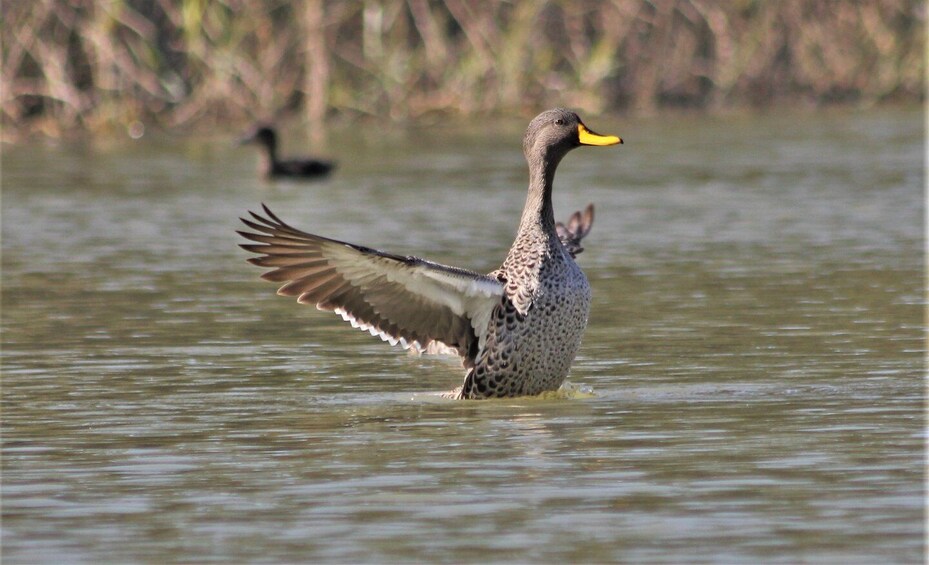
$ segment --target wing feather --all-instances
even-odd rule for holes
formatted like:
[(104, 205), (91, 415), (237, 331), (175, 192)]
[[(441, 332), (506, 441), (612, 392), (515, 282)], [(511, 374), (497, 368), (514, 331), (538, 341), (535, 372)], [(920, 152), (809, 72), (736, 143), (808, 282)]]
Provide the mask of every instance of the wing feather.
[(579, 211), (574, 212), (570, 217), (567, 224), (556, 222), (556, 231), (562, 244), (571, 256), (575, 257), (584, 251), (581, 242), (590, 232), (594, 219), (594, 205), (589, 203), (583, 212)]
[(255, 243), (240, 244), (242, 248), (259, 256), (248, 259), (251, 264), (270, 269), (261, 276), (268, 281), (283, 283), (277, 294), (296, 297), (299, 303), (316, 305), (318, 309), (333, 311), (351, 324), (391, 343), (422, 350), (455, 350), (469, 365), (471, 355), (480, 348), (492, 310), (503, 295), (503, 284), (495, 278), (413, 257), (396, 255), (304, 232), (288, 225), (263, 205), (264, 215), (249, 211), (251, 219), (242, 218), (243, 224), (255, 231), (238, 231), (242, 236)]
[(326, 261), (321, 256), (307, 253), (296, 253), (294, 254), (287, 254), (274, 256), (256, 257), (248, 259), (251, 264), (263, 267), (308, 267), (320, 265), (325, 265)]

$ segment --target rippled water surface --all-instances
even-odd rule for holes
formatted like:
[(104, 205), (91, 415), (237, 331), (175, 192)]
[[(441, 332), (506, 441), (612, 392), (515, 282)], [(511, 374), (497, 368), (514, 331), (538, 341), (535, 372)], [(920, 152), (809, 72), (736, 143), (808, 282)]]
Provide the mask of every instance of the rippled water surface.
[[(340, 161), (339, 173), (326, 182), (265, 184), (254, 179), (254, 155), (226, 139), (146, 138), (2, 148), (2, 550), (4, 563), (117, 562), (658, 562), (907, 563), (923, 561), (924, 384), (923, 137), (921, 113), (891, 110), (868, 113), (781, 114), (761, 117), (630, 119), (586, 117), (592, 129), (625, 137), (623, 147), (578, 149), (565, 159), (556, 178), (555, 212), (562, 217), (591, 201), (597, 204), (597, 222), (580, 261), (595, 291), (590, 325), (570, 379), (574, 392), (545, 398), (453, 403), (436, 395), (459, 384), (464, 372), (451, 360), (408, 356), (326, 314), (277, 296), (237, 247), (237, 218), (263, 201), (299, 228), (376, 247), (488, 272), (499, 265), (513, 236), (527, 183), (520, 145), (523, 124), (332, 132), (326, 151)], [(292, 129), (284, 145), (295, 149), (303, 139)]]

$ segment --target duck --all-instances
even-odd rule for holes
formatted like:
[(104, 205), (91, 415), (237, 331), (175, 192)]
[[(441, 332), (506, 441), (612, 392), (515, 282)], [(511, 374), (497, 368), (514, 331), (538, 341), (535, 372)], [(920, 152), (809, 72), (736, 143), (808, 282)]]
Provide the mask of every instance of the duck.
[(261, 160), (259, 166), (260, 175), (268, 179), (277, 178), (312, 179), (321, 178), (330, 174), (335, 167), (335, 163), (331, 161), (309, 158), (279, 160), (277, 151), (278, 147), (278, 138), (275, 128), (271, 125), (262, 123), (254, 126), (239, 140), (239, 144), (257, 144), (261, 152)]
[(462, 385), (448, 394), (460, 400), (533, 396), (558, 389), (565, 380), (579, 348), (588, 320), (591, 302), (591, 286), (575, 259), (582, 250), (581, 241), (590, 232), (594, 217), (593, 205), (572, 215), (566, 223), (556, 223), (551, 199), (556, 168), (567, 153), (580, 146), (609, 146), (624, 143), (620, 136), (595, 134), (572, 110), (557, 107), (541, 113), (530, 122), (523, 139), (523, 150), (529, 169), (529, 187), (515, 239), (501, 266), (488, 275), (415, 257), (391, 253), (302, 231), (287, 224), (262, 203), (262, 212), (249, 212), (249, 218), (239, 218), (251, 231), (237, 231), (250, 242), (239, 246), (256, 256), (247, 259), (253, 265), (268, 269), (260, 278), (281, 284), (277, 293), (324, 311), (332, 311), (354, 327), (417, 353), (447, 352), (459, 356), (466, 372)]

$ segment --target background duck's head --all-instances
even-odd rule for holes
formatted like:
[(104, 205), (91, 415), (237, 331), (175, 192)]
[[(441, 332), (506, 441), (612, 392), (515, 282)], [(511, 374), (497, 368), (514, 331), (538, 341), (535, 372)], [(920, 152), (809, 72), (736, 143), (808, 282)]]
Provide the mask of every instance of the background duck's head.
[(624, 143), (618, 136), (603, 136), (588, 129), (575, 112), (562, 108), (555, 108), (541, 113), (530, 122), (523, 141), (525, 155), (531, 166), (540, 165), (546, 167), (556, 166), (568, 151), (582, 145), (604, 146)]
[(268, 148), (272, 152), (276, 149), (277, 143), (277, 138), (276, 133), (273, 127), (267, 124), (257, 124), (251, 129), (239, 140), (240, 144), (256, 143)]

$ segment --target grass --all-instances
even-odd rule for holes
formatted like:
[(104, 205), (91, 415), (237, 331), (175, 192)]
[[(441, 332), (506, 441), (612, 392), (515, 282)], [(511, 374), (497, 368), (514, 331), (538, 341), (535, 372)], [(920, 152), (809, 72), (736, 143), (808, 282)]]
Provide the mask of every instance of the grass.
[(407, 121), (435, 114), (481, 115), (506, 112), (530, 115), (547, 106), (566, 105), (590, 112), (624, 111), (648, 114), (670, 107), (713, 111), (736, 107), (758, 108), (783, 103), (868, 105), (899, 101), (918, 102), (925, 99), (925, 5), (917, 0), (830, 1), (826, 0), (734, 0), (724, 3), (707, 0), (547, 0), (365, 0), (357, 3), (326, 0), (245, 2), (241, 0), (39, 0), (2, 3), (3, 28), (0, 107), (5, 135), (39, 131), (52, 137), (76, 130), (100, 130), (139, 121), (167, 129), (225, 126), (301, 113), (314, 124), (335, 117), (375, 116)]

